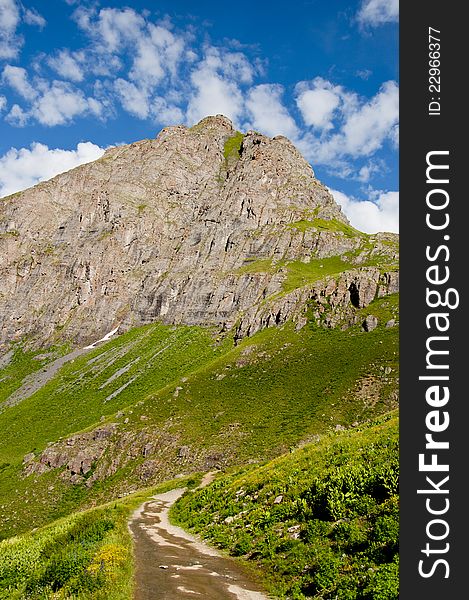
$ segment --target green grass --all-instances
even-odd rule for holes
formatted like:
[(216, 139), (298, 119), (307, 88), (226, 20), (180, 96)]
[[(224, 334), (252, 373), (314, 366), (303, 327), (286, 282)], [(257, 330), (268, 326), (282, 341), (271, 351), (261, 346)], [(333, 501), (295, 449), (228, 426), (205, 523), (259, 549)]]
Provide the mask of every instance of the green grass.
[(327, 600), (397, 600), (398, 593), (398, 423), (396, 415), (389, 414), (370, 426), (325, 436), (319, 441), (259, 467), (246, 468), (220, 478), (207, 488), (186, 493), (172, 509), (172, 518), (179, 524), (201, 535), (211, 543), (244, 560), (262, 574), (269, 589), (276, 597), (297, 600), (312, 598)]
[(90, 510), (73, 514), (35, 531), (0, 542), (0, 599), (11, 600), (36, 600), (48, 598), (79, 598), (83, 600), (129, 600), (132, 596), (134, 565), (132, 557), (132, 541), (127, 524), (132, 512), (155, 493), (161, 493), (177, 487), (194, 485), (198, 481), (193, 478), (172, 481)]
[(236, 274), (263, 273), (269, 273), (274, 271), (277, 269), (273, 266), (272, 259), (253, 259), (248, 261), (241, 267), (236, 271)]
[(228, 165), (230, 162), (235, 161), (239, 158), (241, 148), (244, 136), (241, 132), (237, 131), (234, 135), (228, 138), (224, 145), (224, 153), (225, 163)]
[(345, 223), (335, 219), (329, 219), (315, 218), (311, 220), (303, 219), (289, 224), (289, 228), (294, 228), (300, 231), (304, 232), (312, 228), (322, 231), (337, 232), (342, 232), (348, 237), (355, 237), (368, 238), (367, 234), (362, 232)]
[[(285, 273), (281, 292), (274, 294), (274, 298), (331, 276), (339, 275), (348, 270), (371, 266), (380, 268), (382, 272), (386, 272), (398, 270), (398, 263), (386, 251), (378, 253), (373, 252), (375, 245), (366, 234), (362, 234), (347, 225), (335, 220), (327, 221), (323, 219), (316, 219), (312, 221), (304, 220), (291, 224), (290, 227), (305, 231), (310, 227), (316, 226), (315, 222), (323, 222), (328, 225), (329, 231), (344, 231), (348, 237), (360, 237), (359, 247), (341, 255), (319, 258), (312, 255), (307, 262), (302, 260), (280, 260), (274, 263), (271, 258), (259, 258), (253, 257), (235, 271), (236, 276), (255, 273), (268, 273), (272, 274), (281, 272)], [(389, 243), (384, 245), (394, 251), (393, 243)]]
[(395, 322), (399, 322), (399, 294), (395, 293), (373, 301), (366, 307), (358, 310), (357, 314), (364, 319), (365, 319), (367, 315), (373, 315), (377, 317), (380, 324), (384, 325), (389, 321), (393, 319)]
[[(197, 447), (218, 447), (225, 450), (219, 434), (236, 422), (240, 437), (228, 440), (230, 458), (239, 463), (284, 451), (309, 435), (328, 430), (338, 424), (348, 424), (390, 409), (390, 394), (380, 392), (385, 386), (381, 367), (388, 366), (397, 376), (397, 329), (378, 328), (370, 333), (341, 331), (307, 327), (296, 333), (291, 323), (283, 327), (264, 330), (252, 338), (243, 341), (240, 346), (201, 369), (184, 383), (175, 404), (173, 388), (149, 398), (141, 410), (151, 415), (149, 408), (157, 403), (161, 415), (166, 407), (167, 415), (179, 418), (178, 430), (183, 431), (186, 442)], [(377, 382), (377, 404), (369, 406), (355, 396), (356, 382), (368, 375)]]
[(27, 376), (43, 368), (51, 361), (67, 353), (69, 348), (66, 344), (59, 347), (49, 348), (46, 353), (42, 350), (25, 350), (21, 345), (17, 345), (12, 348), (13, 354), (10, 361), (4, 367), (0, 369), (0, 404), (8, 398), (14, 391), (20, 387)]
[[(209, 331), (200, 328), (153, 325), (133, 330), (64, 366), (54, 379), (30, 398), (0, 414), (1, 451), (0, 460), (0, 492), (4, 512), (2, 535), (8, 536), (48, 522), (92, 501), (102, 502), (125, 489), (136, 489), (143, 484), (134, 471), (145, 459), (137, 458), (105, 480), (96, 482), (89, 490), (84, 484), (71, 486), (60, 478), (60, 469), (41, 476), (20, 477), (23, 455), (34, 450), (37, 456), (48, 444), (87, 428), (99, 426), (102, 415), (108, 421), (119, 422), (119, 432), (164, 431), (183, 445), (188, 445), (195, 458), (199, 453), (218, 454), (222, 464), (237, 464), (275, 456), (309, 436), (384, 412), (392, 406), (397, 374), (398, 328), (379, 327), (372, 332), (329, 330), (307, 326), (297, 333), (291, 323), (267, 329), (233, 347), (231, 339), (215, 341)], [(174, 449), (162, 447), (160, 457), (167, 467), (162, 476), (175, 476), (180, 468)], [(376, 393), (372, 402), (356, 394), (357, 381), (370, 377)], [(106, 401), (107, 396), (134, 377), (144, 365), (144, 370), (136, 380), (113, 399)], [(130, 364), (129, 370), (100, 389), (117, 371)], [(114, 415), (117, 410), (124, 411), (128, 424)], [(186, 468), (199, 470), (201, 466), (195, 459)], [(384, 367), (390, 367), (392, 375), (384, 379)], [(158, 352), (157, 360), (150, 360)]]
[(328, 276), (337, 275), (345, 271), (357, 267), (351, 262), (347, 262), (343, 260), (338, 256), (333, 256), (320, 259), (316, 259), (312, 258), (309, 262), (295, 261), (284, 262), (284, 265), (287, 271), (287, 276), (283, 283), (282, 288), (283, 292), (286, 293), (303, 286), (314, 283)]
[[(84, 429), (99, 421), (102, 416), (112, 415), (119, 410), (144, 398), (148, 393), (161, 388), (187, 374), (205, 362), (223, 352), (223, 347), (215, 343), (210, 331), (199, 327), (173, 327), (162, 325), (150, 325), (133, 330), (65, 365), (57, 376), (32, 396), (16, 406), (6, 410), (0, 419), (2, 435), (0, 450), (0, 461), (12, 461), (35, 449), (43, 449), (48, 442)], [(33, 365), (33, 357), (29, 355), (20, 355), (19, 363), (25, 371)], [(115, 396), (111, 396), (135, 377), (135, 381)], [(120, 369), (127, 369), (119, 376), (115, 377)], [(11, 363), (10, 369), (15, 370), (15, 363)]]

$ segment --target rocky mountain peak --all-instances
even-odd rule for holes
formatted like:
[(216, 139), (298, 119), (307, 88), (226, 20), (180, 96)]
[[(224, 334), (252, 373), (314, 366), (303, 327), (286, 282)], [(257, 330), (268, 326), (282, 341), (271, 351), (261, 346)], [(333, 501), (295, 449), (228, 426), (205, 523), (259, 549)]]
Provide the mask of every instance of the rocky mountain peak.
[(3, 281), (0, 302), (1, 341), (28, 339), (40, 344), (66, 338), (78, 343), (94, 340), (117, 326), (124, 328), (157, 320), (173, 323), (202, 324), (228, 328), (263, 300), (282, 291), (289, 261), (303, 261), (358, 251), (363, 239), (354, 233), (326, 187), (315, 178), (312, 168), (288, 139), (280, 135), (272, 139), (253, 131), (241, 135), (225, 116), (207, 117), (191, 128), (182, 125), (163, 128), (157, 137), (109, 149), (100, 160), (79, 167), (0, 201), (0, 275)]

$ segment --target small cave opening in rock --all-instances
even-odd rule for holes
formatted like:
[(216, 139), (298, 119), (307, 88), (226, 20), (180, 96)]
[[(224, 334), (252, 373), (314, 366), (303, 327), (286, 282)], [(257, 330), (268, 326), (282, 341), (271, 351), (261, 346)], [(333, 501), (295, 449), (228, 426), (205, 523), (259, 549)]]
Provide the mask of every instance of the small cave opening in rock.
[(355, 283), (351, 283), (349, 287), (350, 299), (351, 302), (354, 307), (359, 308), (360, 303), (359, 298), (359, 292), (357, 287)]

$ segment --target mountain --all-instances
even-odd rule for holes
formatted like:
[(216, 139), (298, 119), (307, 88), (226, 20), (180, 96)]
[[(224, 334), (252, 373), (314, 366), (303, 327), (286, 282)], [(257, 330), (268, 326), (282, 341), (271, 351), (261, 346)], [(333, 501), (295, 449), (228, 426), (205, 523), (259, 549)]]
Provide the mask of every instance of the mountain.
[[(0, 536), (6, 538), (65, 518), (73, 530), (76, 512), (116, 500), (147, 487), (213, 469), (224, 471), (277, 458), (349, 430), (360, 443), (362, 428), (378, 416), (396, 410), (398, 399), (398, 236), (387, 233), (368, 235), (354, 229), (293, 144), (281, 135), (271, 139), (256, 132), (237, 133), (229, 120), (220, 115), (206, 118), (193, 127), (166, 127), (155, 138), (109, 149), (102, 158), (0, 200), (0, 352), (0, 485), (2, 526)], [(121, 514), (119, 530), (126, 537)], [(61, 532), (61, 520), (52, 529)]]
[(192, 128), (181, 126), (164, 128), (156, 138), (109, 149), (100, 160), (76, 168), (23, 192), (2, 199), (0, 207), (0, 272), (2, 280), (0, 303), (1, 342), (25, 340), (40, 345), (66, 339), (77, 345), (91, 343), (118, 327), (120, 331), (159, 320), (171, 324), (212, 325), (227, 330), (237, 324), (240, 336), (253, 333), (272, 321), (283, 322), (292, 316), (299, 297), (291, 291), (329, 272), (341, 272), (346, 267), (375, 267), (354, 273), (339, 283), (333, 293), (337, 304), (346, 305), (351, 285), (358, 289), (356, 304), (366, 305), (379, 285), (380, 295), (397, 289), (393, 275), (378, 272), (384, 264), (394, 269), (396, 261), (396, 235), (365, 236), (352, 229), (327, 189), (315, 179), (312, 169), (286, 137), (268, 138), (255, 132), (240, 135), (225, 116), (208, 117)]

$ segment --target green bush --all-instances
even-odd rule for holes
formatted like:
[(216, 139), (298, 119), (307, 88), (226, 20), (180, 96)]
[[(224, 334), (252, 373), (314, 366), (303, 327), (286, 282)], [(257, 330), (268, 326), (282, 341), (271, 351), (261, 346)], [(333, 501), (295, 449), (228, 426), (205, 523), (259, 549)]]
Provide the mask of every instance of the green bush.
[(368, 427), (323, 437), (321, 441), (292, 452), (264, 465), (225, 476), (203, 490), (192, 492), (182, 497), (173, 508), (172, 515), (181, 524), (201, 534), (211, 542), (248, 561), (262, 573), (274, 597), (301, 600), (308, 598), (327, 600), (396, 600), (398, 596), (398, 570), (397, 563), (399, 519), (398, 506), (398, 438), (397, 419), (386, 416)]

